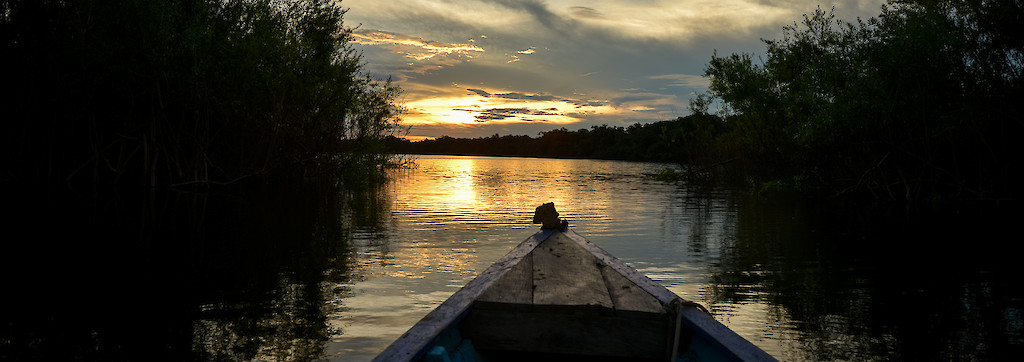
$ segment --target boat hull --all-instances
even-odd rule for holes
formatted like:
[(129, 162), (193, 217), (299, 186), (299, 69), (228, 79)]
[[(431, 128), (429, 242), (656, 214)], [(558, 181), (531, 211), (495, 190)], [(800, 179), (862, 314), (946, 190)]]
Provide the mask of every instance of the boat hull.
[(697, 305), (684, 300), (584, 238), (567, 230), (543, 230), (531, 236), (426, 316), (378, 356), (374, 361), (457, 361), (550, 360), (628, 360), (675, 361), (775, 360), (773, 358), (717, 321)]

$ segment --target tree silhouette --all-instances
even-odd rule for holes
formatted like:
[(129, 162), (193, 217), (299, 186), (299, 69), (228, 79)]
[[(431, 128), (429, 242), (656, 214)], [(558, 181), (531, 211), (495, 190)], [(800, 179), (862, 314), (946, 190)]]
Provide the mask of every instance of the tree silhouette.
[(352, 30), (341, 23), (345, 11), (333, 2), (320, 0), (256, 1), (225, 1), (57, 0), (27, 1), (0, 0), (0, 44), (3, 54), (4, 86), (12, 96), (1, 99), (8, 123), (3, 142), (8, 160), (4, 180), (107, 183), (151, 186), (196, 183), (227, 183), (254, 175), (335, 175), (341, 170), (388, 162), (377, 143), (395, 131), (398, 108), (393, 102), (399, 90), (389, 82), (377, 82), (362, 74), (361, 58), (349, 45)]

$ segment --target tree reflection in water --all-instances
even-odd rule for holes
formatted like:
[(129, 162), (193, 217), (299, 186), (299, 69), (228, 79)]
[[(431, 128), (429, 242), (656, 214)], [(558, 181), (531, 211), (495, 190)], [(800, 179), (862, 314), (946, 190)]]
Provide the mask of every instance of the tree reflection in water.
[[(312, 188), (277, 185), (256, 190), (128, 195), (34, 192), (30, 189), (10, 190), (14, 215), (2, 220), (8, 232), (1, 257), (5, 281), (0, 336), (0, 360), (183, 360), (310, 359), (318, 357), (369, 358), (531, 232), (532, 207), (554, 200), (578, 231), (680, 295), (706, 305), (719, 320), (782, 360), (984, 360), (1020, 354), (1024, 341), (1021, 313), (1024, 307), (1012, 243), (1002, 235), (1014, 226), (1014, 215), (960, 213), (957, 218), (910, 220), (884, 215), (859, 215), (832, 205), (820, 205), (790, 194), (755, 197), (722, 186), (653, 183), (639, 176), (650, 165), (574, 160), (473, 158), (472, 170), (463, 158), (421, 158), (421, 167), (385, 188), (336, 195)], [(468, 184), (476, 189), (444, 194), (445, 187)]]
[(1006, 229), (1005, 216), (977, 215), (945, 219), (907, 220), (898, 216), (856, 214), (832, 205), (810, 202), (795, 195), (762, 195), (737, 201), (734, 216), (728, 222), (732, 237), (725, 239), (721, 254), (710, 265), (707, 296), (712, 312), (721, 319), (728, 319), (746, 305), (765, 305), (769, 323), (778, 327), (764, 330), (765, 340), (774, 340), (783, 347), (776, 357), (785, 360), (924, 360), (995, 359), (1020, 353), (1023, 344), (1020, 309), (1024, 295), (1018, 288), (1009, 288), (1019, 274), (1010, 258), (1009, 245), (998, 241)]
[(209, 191), (134, 194), (72, 191), (25, 193), (10, 203), (21, 212), (5, 221), (8, 230), (34, 230), (33, 235), (17, 245), (5, 243), (3, 272), (9, 279), (0, 327), (0, 359), (107, 360), (308, 360), (321, 357), (326, 339), (343, 332), (328, 323), (328, 316), (339, 311), (343, 287), (352, 275), (349, 259), (352, 230), (380, 230), (387, 204), (379, 201), (379, 190), (372, 188), (338, 194), (311, 187), (283, 187), (279, 186)]

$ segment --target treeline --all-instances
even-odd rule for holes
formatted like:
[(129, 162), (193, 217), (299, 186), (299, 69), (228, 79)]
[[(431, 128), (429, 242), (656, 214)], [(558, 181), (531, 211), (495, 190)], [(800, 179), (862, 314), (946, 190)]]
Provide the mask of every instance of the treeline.
[(909, 0), (888, 2), (878, 17), (854, 22), (835, 21), (832, 11), (818, 10), (806, 16), (802, 23), (787, 27), (781, 40), (767, 40), (766, 56), (756, 62), (750, 54), (715, 55), (705, 70), (711, 81), (708, 93), (691, 100), (691, 108), (698, 114), (714, 113), (724, 119), (728, 130), (710, 141), (716, 154), (734, 156), (750, 180), (785, 182), (795, 187), (820, 189), (830, 194), (924, 206), (976, 201), (999, 202), (1017, 198), (1020, 188), (1021, 143), (1024, 55), (1024, 10), (1018, 2)]
[(0, 0), (0, 62), (5, 97), (0, 98), (0, 111), (5, 122), (2, 141), (5, 161), (3, 183), (86, 183), (144, 187), (195, 184), (222, 184), (252, 177), (340, 177), (346, 170), (374, 168), (391, 161), (381, 140), (392, 133), (397, 123), (395, 99), (399, 89), (390, 83), (372, 80), (363, 73), (360, 55), (349, 46), (352, 30), (341, 23), (345, 12), (336, 2), (324, 0), (104, 0)]
[(540, 133), (537, 138), (524, 135), (508, 135), (502, 136), (495, 134), (489, 137), (473, 138), (455, 138), (447, 136), (413, 142), (405, 139), (393, 138), (388, 141), (396, 152), (416, 154), (447, 154), (534, 157), (567, 158), (582, 158), (664, 162), (680, 162), (687, 156), (682, 147), (684, 143), (682, 138), (678, 138), (698, 117), (691, 116), (675, 120), (646, 124), (637, 123), (628, 127), (619, 127), (604, 125), (570, 131), (565, 127)]

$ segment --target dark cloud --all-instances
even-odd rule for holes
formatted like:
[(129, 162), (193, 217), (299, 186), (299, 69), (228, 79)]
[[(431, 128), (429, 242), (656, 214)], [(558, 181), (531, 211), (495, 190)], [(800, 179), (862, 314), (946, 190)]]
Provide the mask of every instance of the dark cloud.
[(604, 18), (605, 16), (600, 12), (593, 8), (581, 6), (574, 6), (570, 8), (570, 12), (573, 16), (585, 18)]
[(466, 89), (481, 96), (487, 98), (485, 97), (490, 97), (490, 93), (487, 92), (479, 89)]
[(664, 94), (654, 93), (634, 93), (616, 97), (610, 100), (611, 105), (616, 106), (621, 106), (625, 104), (634, 103), (641, 103), (648, 102), (656, 100), (662, 99), (666, 96)]
[(549, 95), (531, 94), (527, 94), (516, 92), (511, 92), (507, 93), (501, 93), (493, 94), (494, 97), (505, 99), (516, 100), (544, 101), (552, 101), (563, 100), (557, 97)]
[(523, 108), (494, 108), (483, 110), (472, 110), (479, 113), (474, 117), (477, 122), (484, 122), (502, 120), (519, 117), (518, 118), (525, 121), (537, 121), (542, 119), (523, 117), (526, 116), (548, 116), (561, 115), (555, 108), (551, 108), (543, 110), (528, 108)]
[(492, 2), (510, 9), (520, 11), (530, 15), (539, 23), (549, 29), (562, 33), (566, 33), (575, 27), (575, 23), (572, 19), (567, 19), (551, 11), (545, 2), (537, 0), (489, 0)]
[(475, 116), (476, 122), (484, 122), (497, 120), (501, 120), (514, 117), (525, 114), (530, 114), (531, 110), (524, 108), (491, 108), (483, 111), (479, 114)]
[[(609, 104), (605, 101), (570, 99), (551, 95), (535, 94), (527, 94), (518, 92), (498, 93), (492, 93), (479, 89), (470, 88), (466, 90), (486, 98), (494, 98), (508, 100), (519, 100), (543, 102), (547, 101), (562, 102), (575, 105), (579, 107), (587, 106), (594, 107), (599, 107)], [(555, 110), (555, 108), (550, 108), (547, 110)]]

